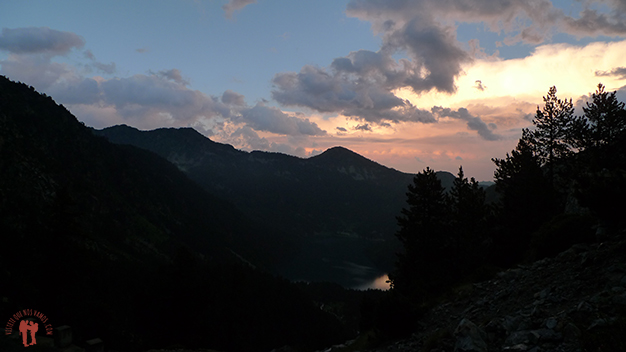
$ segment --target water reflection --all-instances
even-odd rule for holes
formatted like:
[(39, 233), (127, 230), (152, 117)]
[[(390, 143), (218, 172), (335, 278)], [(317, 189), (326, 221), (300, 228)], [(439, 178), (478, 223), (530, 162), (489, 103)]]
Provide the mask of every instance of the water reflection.
[(390, 288), (390, 284), (386, 282), (389, 280), (387, 273), (382, 275), (362, 285), (355, 287), (355, 289), (359, 290), (376, 289), (383, 290), (387, 290)]

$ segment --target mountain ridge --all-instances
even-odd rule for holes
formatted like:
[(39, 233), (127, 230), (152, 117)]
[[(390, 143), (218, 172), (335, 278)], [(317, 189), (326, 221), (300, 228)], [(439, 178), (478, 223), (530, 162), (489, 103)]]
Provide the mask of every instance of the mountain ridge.
[[(347, 330), (336, 318), (316, 307), (295, 285), (259, 269), (270, 265), (281, 253), (273, 250), (289, 244), (288, 239), (252, 221), (230, 203), (208, 192), (192, 181), (174, 165), (155, 153), (129, 145), (117, 145), (97, 136), (66, 109), (32, 88), (0, 76), (0, 278), (0, 313), (7, 315), (32, 306), (54, 318), (54, 324), (72, 326), (75, 342), (100, 336), (112, 350), (129, 351), (169, 346), (183, 342), (191, 348), (206, 347), (230, 351), (269, 350), (289, 344), (319, 348), (347, 337)], [(3, 335), (0, 339), (0, 350), (16, 351), (24, 348)], [(186, 324), (194, 325), (202, 334), (189, 330)], [(246, 339), (232, 338), (244, 335)]]
[[(291, 279), (304, 279), (318, 277), (310, 268), (316, 267), (316, 271), (325, 270), (330, 276), (335, 277), (336, 267), (346, 268), (345, 279), (349, 281), (349, 267), (344, 261), (371, 269), (368, 275), (379, 276), (392, 269), (395, 261), (395, 253), (400, 250), (399, 243), (394, 235), (397, 229), (396, 217), (406, 205), (406, 191), (414, 176), (382, 165), (344, 147), (336, 146), (310, 158), (300, 158), (281, 153), (258, 151), (249, 152), (237, 150), (233, 147), (215, 142), (200, 134), (178, 129), (161, 129), (150, 131), (140, 131), (134, 128), (117, 126), (93, 131), (115, 143), (130, 144), (153, 151), (170, 161), (208, 191), (232, 202), (255, 221), (264, 222), (270, 227), (288, 233), (300, 243), (300, 249), (296, 257), (301, 261), (286, 263), (285, 268), (303, 268), (304, 272), (285, 271), (279, 272)], [(446, 189), (451, 187), (455, 175), (439, 171), (438, 175)], [(331, 259), (325, 258), (324, 253), (334, 253)], [(343, 246), (344, 250), (337, 251), (337, 246)], [(312, 251), (319, 253), (312, 257)], [(361, 254), (355, 256), (354, 250)], [(355, 283), (348, 286), (359, 286)]]

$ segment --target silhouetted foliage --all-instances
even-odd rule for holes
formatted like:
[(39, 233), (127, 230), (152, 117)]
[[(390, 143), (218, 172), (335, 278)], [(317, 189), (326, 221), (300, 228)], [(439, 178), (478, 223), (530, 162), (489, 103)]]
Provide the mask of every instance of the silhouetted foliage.
[[(534, 130), (524, 129), (516, 149), (504, 159), (492, 159), (497, 167), (495, 176), (497, 190), (500, 195), (498, 230), (494, 236), (495, 259), (498, 264), (509, 265), (526, 257), (535, 258), (553, 254), (576, 242), (588, 241), (590, 235), (588, 211), (605, 223), (611, 223), (621, 218), (618, 214), (622, 208), (614, 206), (625, 193), (626, 172), (623, 142), (626, 129), (626, 116), (623, 103), (617, 101), (615, 93), (607, 93), (601, 83), (584, 109), (585, 115), (574, 117), (572, 101), (556, 99), (556, 88), (552, 87), (544, 99), (545, 107), (537, 112)], [(501, 258), (495, 253), (502, 253)]]
[(397, 218), (400, 228), (396, 235), (404, 247), (404, 252), (399, 254), (395, 272), (390, 275), (392, 288), (404, 294), (411, 296), (423, 297), (429, 292), (441, 289), (447, 279), (445, 270), (441, 270), (442, 265), (448, 266), (446, 261), (450, 247), (449, 238), (449, 212), (447, 196), (441, 183), (432, 169), (426, 167), (424, 171), (415, 175), (413, 183), (408, 186), (407, 199), (408, 208), (402, 209), (402, 215)]
[(594, 218), (590, 216), (560, 214), (542, 224), (540, 228), (533, 233), (530, 246), (530, 259), (540, 259), (546, 257), (552, 257), (567, 249), (574, 243), (589, 243), (595, 241), (593, 226), (596, 222)]
[(498, 214), (498, 231), (494, 231), (493, 239), (494, 243), (492, 259), (499, 265), (508, 266), (521, 260), (529, 248), (531, 234), (540, 227), (542, 223), (549, 219), (557, 213), (556, 198), (554, 189), (542, 170), (539, 157), (534, 152), (527, 139), (523, 137), (519, 140), (517, 147), (503, 159), (492, 158), (497, 167), (494, 175), (496, 190), (500, 195)]
[(592, 101), (586, 103), (587, 107), (583, 107), (584, 112), (584, 116), (588, 122), (587, 129), (588, 142), (584, 143), (589, 147), (598, 147), (612, 144), (620, 138), (626, 131), (626, 113), (624, 102), (619, 102), (616, 97), (616, 92), (606, 92), (604, 85), (598, 83), (598, 89), (592, 95)]
[(455, 266), (450, 270), (457, 280), (462, 276), (467, 274), (482, 264), (486, 248), (486, 224), (488, 213), (488, 209), (485, 203), (485, 192), (473, 177), (469, 181), (465, 176), (461, 166), (448, 196), (451, 216), (451, 230), (452, 254), (447, 260)]
[(549, 90), (548, 95), (543, 97), (544, 103), (544, 107), (540, 110), (538, 106), (534, 121), (535, 129), (529, 132), (529, 141), (540, 161), (544, 165), (548, 165), (554, 163), (557, 159), (562, 158), (570, 154), (570, 147), (567, 142), (567, 134), (568, 128), (573, 118), (574, 108), (571, 100), (562, 100), (557, 98), (556, 93), (556, 87), (552, 86)]
[(434, 171), (428, 168), (415, 176), (413, 184), (408, 186), (407, 201), (409, 208), (402, 209), (402, 216), (398, 217), (399, 230), (397, 235), (404, 247), (404, 252), (399, 254), (395, 272), (390, 275), (393, 290), (412, 299), (424, 300), (444, 291), (483, 264), (483, 259), (488, 247), (488, 239), (485, 234), (488, 209), (485, 203), (485, 192), (475, 179), (467, 180), (460, 166), (459, 172), (452, 184), (449, 193), (446, 193)]

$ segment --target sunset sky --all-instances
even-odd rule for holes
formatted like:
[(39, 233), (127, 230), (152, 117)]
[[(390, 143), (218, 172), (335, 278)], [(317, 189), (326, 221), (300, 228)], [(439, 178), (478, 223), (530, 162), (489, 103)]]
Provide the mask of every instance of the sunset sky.
[(28, 84), (53, 97), (87, 125), (100, 128), (123, 123), (141, 129), (191, 126), (210, 138), (246, 150), (267, 150), (308, 157), (340, 144), (386, 166), (413, 173), (428, 167), (455, 173), (462, 164), (466, 174), (481, 180), (492, 180), (494, 168), (491, 158), (502, 157), (515, 147), (522, 128), (532, 126), (532, 117), (551, 86), (556, 85), (559, 98), (572, 98), (579, 115), (584, 102), (600, 82), (626, 102), (626, 2), (622, 0), (587, 1), (407, 0), (194, 0), (95, 1), (3, 0), (0, 5), (0, 74)]

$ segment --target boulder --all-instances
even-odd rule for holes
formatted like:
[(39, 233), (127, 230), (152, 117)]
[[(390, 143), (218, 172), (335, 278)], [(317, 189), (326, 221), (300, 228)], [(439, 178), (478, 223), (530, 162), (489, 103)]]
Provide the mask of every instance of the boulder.
[(464, 318), (461, 321), (454, 332), (456, 338), (456, 342), (454, 350), (456, 352), (487, 352), (487, 345), (483, 338), (484, 332), (478, 328), (475, 324), (468, 319)]

